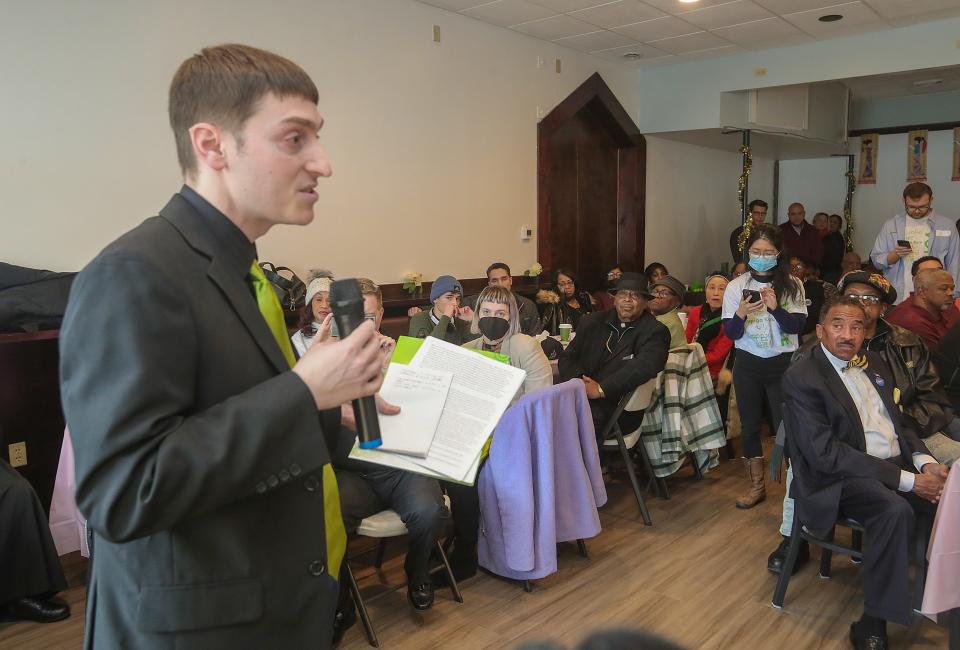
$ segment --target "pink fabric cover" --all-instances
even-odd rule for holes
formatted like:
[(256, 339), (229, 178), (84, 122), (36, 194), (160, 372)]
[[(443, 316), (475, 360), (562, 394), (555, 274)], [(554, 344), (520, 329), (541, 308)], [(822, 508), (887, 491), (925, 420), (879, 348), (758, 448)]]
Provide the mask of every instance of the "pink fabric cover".
[(51, 532), (57, 551), (60, 556), (79, 550), (83, 557), (90, 557), (86, 541), (86, 521), (78, 511), (75, 500), (76, 486), (74, 457), (69, 428), (65, 429), (51, 505), (49, 523)]
[(960, 607), (960, 469), (953, 467), (949, 474), (935, 518), (927, 555), (929, 561), (921, 612), (935, 621), (939, 613)]

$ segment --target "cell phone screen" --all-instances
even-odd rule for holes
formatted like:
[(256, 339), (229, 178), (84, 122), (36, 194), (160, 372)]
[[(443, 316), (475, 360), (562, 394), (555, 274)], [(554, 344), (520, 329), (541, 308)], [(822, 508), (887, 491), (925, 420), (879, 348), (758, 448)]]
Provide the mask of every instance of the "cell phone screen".
[(898, 247), (899, 246), (908, 248), (912, 248), (912, 247), (909, 241), (905, 240), (897, 240)]

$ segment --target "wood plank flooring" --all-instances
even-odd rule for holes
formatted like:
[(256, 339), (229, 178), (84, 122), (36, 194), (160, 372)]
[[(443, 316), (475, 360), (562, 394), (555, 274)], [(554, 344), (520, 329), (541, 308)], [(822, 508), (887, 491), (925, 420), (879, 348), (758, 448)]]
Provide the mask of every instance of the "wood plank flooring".
[[(461, 585), (465, 604), (454, 603), (448, 590), (437, 590), (437, 604), (427, 613), (415, 613), (406, 602), (404, 588), (389, 591), (382, 585), (402, 583), (402, 540), (393, 540), (381, 574), (372, 569), (373, 554), (352, 560), (363, 593), (374, 598), (367, 604), (383, 649), (459, 648), (510, 648), (525, 641), (552, 640), (571, 647), (593, 629), (631, 626), (662, 634), (691, 649), (848, 649), (848, 625), (862, 613), (860, 569), (844, 557), (835, 557), (832, 580), (817, 578), (818, 553), (814, 549), (812, 561), (791, 581), (783, 611), (770, 606), (776, 576), (765, 571), (766, 558), (779, 539), (777, 533), (783, 485), (768, 484), (768, 500), (750, 511), (737, 510), (732, 504), (747, 482), (740, 463), (725, 461), (700, 482), (694, 480), (688, 467), (669, 480), (672, 500), (648, 499), (654, 526), (644, 527), (625, 476), (614, 474), (608, 484), (609, 502), (601, 511), (602, 533), (588, 542), (589, 558), (581, 558), (574, 543), (559, 546), (559, 573), (537, 582), (532, 593), (525, 593), (519, 585), (483, 573)], [(85, 592), (82, 582), (86, 562), (75, 553), (62, 559), (72, 588), (63, 594), (74, 612), (69, 620), (53, 624), (0, 624), (0, 649), (81, 648)], [(947, 648), (947, 630), (917, 615), (911, 627), (888, 626), (892, 648)], [(355, 650), (369, 648), (359, 622), (349, 631), (340, 647)], [(363, 548), (351, 545), (351, 553)]]

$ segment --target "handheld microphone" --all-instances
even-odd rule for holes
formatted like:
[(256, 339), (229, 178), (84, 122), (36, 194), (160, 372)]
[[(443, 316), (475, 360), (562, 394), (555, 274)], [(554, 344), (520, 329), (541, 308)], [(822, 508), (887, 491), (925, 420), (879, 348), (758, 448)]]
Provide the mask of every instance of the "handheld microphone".
[[(348, 337), (364, 320), (363, 298), (358, 281), (352, 278), (332, 282), (330, 287), (329, 298), (334, 319), (341, 337)], [(352, 400), (352, 405), (356, 422), (360, 449), (370, 449), (379, 447), (382, 443), (375, 399), (372, 395)]]

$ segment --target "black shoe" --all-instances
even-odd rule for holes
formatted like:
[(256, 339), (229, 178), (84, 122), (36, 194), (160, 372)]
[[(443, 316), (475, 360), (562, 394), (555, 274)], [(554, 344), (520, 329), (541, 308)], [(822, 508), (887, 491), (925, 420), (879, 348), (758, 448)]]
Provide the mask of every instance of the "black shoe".
[(416, 585), (408, 584), (407, 596), (409, 601), (414, 608), (419, 611), (423, 611), (431, 608), (434, 602), (434, 589), (432, 583), (426, 582)]
[(66, 619), (70, 614), (70, 609), (67, 604), (57, 599), (51, 598), (44, 599), (31, 597), (25, 597), (10, 602), (0, 609), (0, 620), (15, 621), (32, 621), (42, 623), (49, 623)]
[[(788, 554), (790, 539), (785, 537), (775, 551), (770, 554), (768, 558), (767, 569), (776, 574), (780, 574)], [(809, 545), (807, 541), (802, 540), (796, 561), (793, 568), (791, 575), (795, 575), (801, 567), (810, 560)]]
[(850, 627), (849, 639), (853, 647), (857, 650), (888, 650), (888, 641), (885, 635), (881, 636), (861, 634), (857, 623), (853, 623)]

